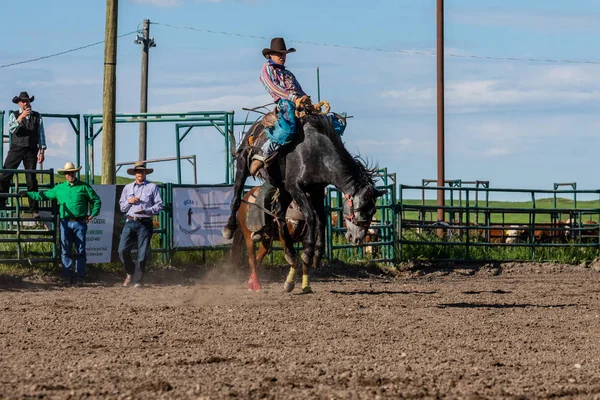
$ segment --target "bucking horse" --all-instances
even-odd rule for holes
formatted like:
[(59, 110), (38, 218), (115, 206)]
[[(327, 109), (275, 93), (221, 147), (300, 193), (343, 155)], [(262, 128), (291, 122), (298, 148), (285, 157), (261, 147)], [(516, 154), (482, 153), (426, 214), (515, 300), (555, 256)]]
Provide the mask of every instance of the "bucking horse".
[[(290, 270), (284, 285), (285, 290), (290, 292), (294, 289), (297, 266), (297, 260), (293, 243), (284, 220), (288, 206), (293, 199), (303, 211), (306, 221), (306, 231), (303, 236), (302, 263), (302, 291), (306, 293), (312, 292), (309, 282), (309, 266), (318, 267), (323, 256), (326, 220), (324, 201), (326, 186), (333, 185), (345, 193), (344, 217), (348, 231), (346, 237), (350, 243), (356, 245), (361, 244), (367, 234), (372, 218), (376, 211), (376, 200), (385, 193), (376, 188), (374, 183), (375, 169), (369, 169), (361, 158), (350, 154), (345, 147), (340, 136), (334, 130), (331, 120), (327, 115), (308, 114), (299, 120), (298, 128), (293, 141), (279, 150), (280, 154), (272, 163), (266, 162), (264, 167), (259, 171), (260, 177), (279, 189), (278, 211), (274, 214), (283, 222), (279, 224), (280, 236), (285, 243), (284, 250), (286, 260), (290, 265)], [(249, 175), (249, 167), (252, 157), (266, 138), (262, 121), (256, 121), (244, 136), (235, 154), (236, 170), (230, 216), (226, 225), (223, 229), (223, 237), (230, 239), (237, 227), (237, 212), (241, 204), (243, 187)]]

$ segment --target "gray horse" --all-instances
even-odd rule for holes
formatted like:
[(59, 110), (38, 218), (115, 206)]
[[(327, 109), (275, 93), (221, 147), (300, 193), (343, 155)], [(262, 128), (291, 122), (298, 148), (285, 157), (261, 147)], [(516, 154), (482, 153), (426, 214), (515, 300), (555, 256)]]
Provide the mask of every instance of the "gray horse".
[[(376, 199), (385, 193), (375, 188), (374, 179), (374, 171), (368, 168), (360, 158), (353, 156), (347, 151), (339, 135), (334, 131), (330, 118), (324, 115), (308, 115), (301, 120), (294, 141), (282, 149), (277, 160), (265, 166), (260, 172), (261, 177), (280, 189), (280, 209), (285, 211), (293, 198), (304, 212), (306, 220), (306, 232), (303, 239), (302, 262), (303, 277), (302, 282), (302, 292), (311, 292), (308, 273), (309, 266), (319, 267), (325, 243), (325, 230), (326, 218), (324, 205), (325, 187), (332, 184), (346, 194), (346, 203), (344, 211), (348, 232), (346, 236), (350, 243), (357, 245), (361, 243), (367, 234), (372, 218), (376, 211)], [(248, 161), (258, 146), (259, 138), (264, 137), (262, 126), (257, 121), (249, 130), (236, 153), (237, 166), (234, 187), (234, 195), (231, 205), (231, 214), (223, 232), (224, 237), (231, 238), (237, 226), (236, 214), (241, 204), (243, 186), (249, 174)], [(291, 266), (285, 285), (286, 291), (292, 291), (295, 286), (297, 261), (294, 248), (285, 223), (280, 225), (280, 235), (286, 244), (284, 248), (286, 260)]]

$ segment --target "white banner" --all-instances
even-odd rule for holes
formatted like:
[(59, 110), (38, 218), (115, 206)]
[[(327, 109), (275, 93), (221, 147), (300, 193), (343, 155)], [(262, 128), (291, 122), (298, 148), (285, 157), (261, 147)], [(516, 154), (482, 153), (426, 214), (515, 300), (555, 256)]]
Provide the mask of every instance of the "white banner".
[(229, 186), (217, 186), (213, 187), (187, 188), (173, 188), (173, 210), (174, 230), (173, 247), (195, 247), (214, 246), (231, 243), (231, 240), (227, 240), (222, 237), (222, 228), (226, 225), (230, 212), (230, 204), (233, 197), (233, 188)]
[(114, 226), (116, 185), (91, 185), (99, 196), (102, 202), (101, 213), (89, 223), (86, 238), (86, 251), (88, 263), (109, 263), (111, 259)]

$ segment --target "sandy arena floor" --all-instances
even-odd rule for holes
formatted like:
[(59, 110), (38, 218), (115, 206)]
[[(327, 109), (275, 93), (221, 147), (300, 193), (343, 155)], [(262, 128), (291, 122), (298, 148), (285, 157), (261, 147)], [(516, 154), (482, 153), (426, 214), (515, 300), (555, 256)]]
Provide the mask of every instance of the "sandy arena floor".
[(396, 275), (372, 274), (360, 269), (347, 274), (332, 267), (321, 270), (313, 281), (313, 295), (282, 293), (283, 278), (278, 272), (272, 281), (263, 281), (264, 290), (257, 294), (246, 290), (241, 276), (227, 280), (211, 274), (185, 285), (152, 283), (143, 289), (120, 288), (117, 281), (80, 287), (63, 288), (42, 281), (22, 282), (0, 277), (0, 398), (14, 399), (31, 398), (75, 399), (86, 398), (137, 399), (279, 398), (286, 399), (338, 398), (342, 399), (383, 398), (600, 398), (600, 274), (592, 268), (538, 264), (510, 264), (444, 271), (414, 267)]

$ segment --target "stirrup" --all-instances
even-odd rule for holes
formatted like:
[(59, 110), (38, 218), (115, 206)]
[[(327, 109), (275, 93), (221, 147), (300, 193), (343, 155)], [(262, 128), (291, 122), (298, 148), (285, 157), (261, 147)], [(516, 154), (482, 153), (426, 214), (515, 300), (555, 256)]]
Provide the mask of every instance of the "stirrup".
[(256, 159), (252, 161), (249, 168), (249, 171), (252, 176), (256, 176), (260, 170), (264, 165), (264, 161), (257, 159)]

